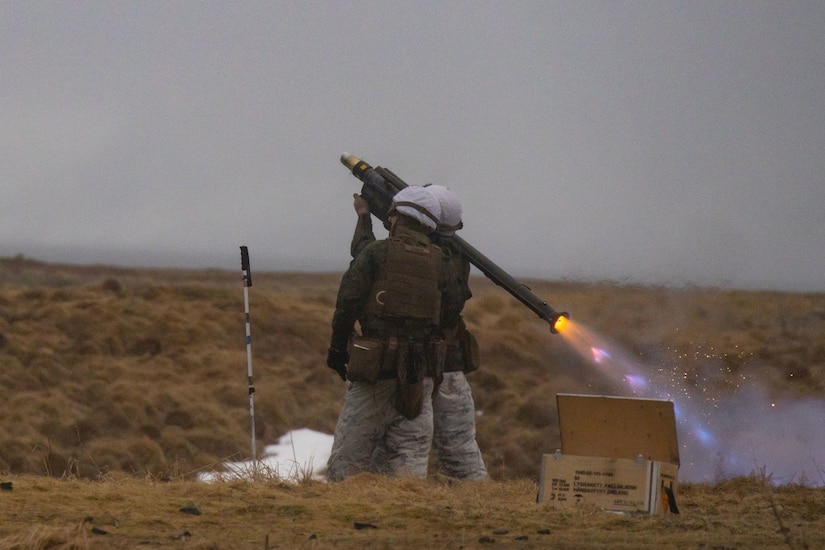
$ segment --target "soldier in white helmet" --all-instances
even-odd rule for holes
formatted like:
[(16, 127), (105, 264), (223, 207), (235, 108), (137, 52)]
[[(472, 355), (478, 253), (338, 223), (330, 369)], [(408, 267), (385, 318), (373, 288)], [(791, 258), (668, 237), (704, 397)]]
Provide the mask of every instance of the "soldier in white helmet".
[[(486, 479), (488, 475), (476, 438), (474, 400), (465, 375), (478, 368), (478, 347), (474, 336), (467, 330), (461, 314), (465, 301), (472, 296), (468, 284), (470, 265), (451, 238), (462, 226), (462, 208), (457, 195), (447, 188), (438, 184), (423, 187), (439, 199), (441, 214), (436, 231), (430, 234), (430, 239), (441, 247), (450, 260), (454, 292), (459, 298), (444, 306), (441, 316), (441, 327), (445, 335), (446, 347), (443, 381), (436, 389), (433, 399), (434, 426), (433, 447), (442, 471), (447, 475), (460, 479)], [(365, 200), (356, 194), (354, 198), (354, 207), (359, 217), (351, 245), (351, 252), (354, 258), (363, 247), (374, 240), (369, 208)], [(379, 447), (376, 452), (374, 468), (380, 469), (384, 459), (383, 450)]]
[[(484, 479), (489, 476), (476, 439), (475, 408), (471, 390), (465, 375), (479, 368), (477, 339), (467, 330), (460, 310), (442, 313), (442, 326), (447, 344), (443, 380), (433, 398), (434, 430), (433, 447), (441, 468), (445, 474), (460, 479)], [(461, 203), (455, 193), (442, 185), (430, 185), (425, 187), (439, 199), (442, 214), (435, 232), (430, 235), (431, 240), (442, 248), (449, 257), (462, 291), (463, 299), (461, 305), (472, 296), (469, 286), (470, 263), (455, 244), (452, 238), (457, 230), (463, 228)]]
[[(386, 452), (385, 470), (391, 474), (425, 478), (432, 439), (432, 390), (441, 377), (445, 343), (439, 326), (442, 304), (456, 302), (458, 293), (452, 290), (450, 265), (439, 248), (427, 236), (436, 228), (440, 215), (440, 203), (432, 194), (420, 187), (410, 187), (395, 195), (390, 212), (390, 233), (387, 239), (374, 241), (363, 248), (342, 277), (332, 323), (332, 336), (326, 364), (347, 381), (344, 402), (339, 415), (326, 477), (334, 482), (361, 471), (371, 471), (374, 448), (381, 446)], [(361, 333), (354, 332), (357, 320)]]

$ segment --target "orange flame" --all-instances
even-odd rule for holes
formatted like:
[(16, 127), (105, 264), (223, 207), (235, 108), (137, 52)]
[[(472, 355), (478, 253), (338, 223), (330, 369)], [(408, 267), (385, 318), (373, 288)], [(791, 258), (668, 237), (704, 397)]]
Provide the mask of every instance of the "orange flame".
[(556, 320), (553, 326), (554, 330), (559, 333), (562, 333), (567, 326), (569, 321), (565, 316), (559, 316)]

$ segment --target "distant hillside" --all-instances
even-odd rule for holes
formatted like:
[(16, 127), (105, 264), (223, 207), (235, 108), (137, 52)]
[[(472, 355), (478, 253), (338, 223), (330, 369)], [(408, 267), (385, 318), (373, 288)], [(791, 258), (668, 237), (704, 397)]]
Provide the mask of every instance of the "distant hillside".
[[(17, 257), (0, 260), (0, 398), (6, 404), (0, 412), (0, 471), (54, 475), (73, 474), (94, 479), (107, 472), (188, 476), (249, 455), (249, 419), (241, 271), (132, 269), (97, 266), (52, 265)], [(626, 286), (603, 283), (529, 281), (533, 291), (633, 356), (660, 369), (676, 369), (684, 379), (703, 385), (711, 372), (714, 392), (729, 391), (741, 377), (757, 377), (775, 394), (797, 398), (825, 395), (825, 295)], [(558, 392), (621, 395), (630, 392), (577, 354), (528, 309), (484, 278), (473, 278), (464, 317), (480, 341), (483, 367), (469, 377), (478, 410), (478, 440), (494, 479), (536, 478), (542, 454), (559, 447), (555, 396)], [(324, 365), (339, 274), (255, 273), (250, 295), (257, 440), (262, 448), (290, 429), (305, 427), (332, 433), (343, 393), (342, 381)]]

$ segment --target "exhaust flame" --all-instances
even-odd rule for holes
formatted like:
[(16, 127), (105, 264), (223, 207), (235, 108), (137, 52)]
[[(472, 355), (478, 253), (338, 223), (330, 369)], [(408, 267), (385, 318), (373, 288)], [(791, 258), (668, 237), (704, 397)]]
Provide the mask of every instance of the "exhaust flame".
[[(782, 403), (767, 397), (765, 390), (741, 376), (730, 385), (730, 373), (726, 370), (720, 357), (713, 353), (675, 356), (669, 365), (643, 365), (577, 322), (560, 318), (556, 325), (557, 330), (567, 344), (609, 379), (626, 388), (631, 396), (669, 400), (673, 402), (680, 448), (680, 478), (688, 482), (711, 482), (737, 476), (767, 474), (774, 483), (800, 483), (818, 486), (825, 485), (825, 469), (813, 457), (825, 455), (825, 401), (813, 399)], [(715, 364), (718, 359), (721, 374), (696, 377), (695, 373)], [(685, 359), (690, 363), (690, 375), (684, 367)], [(728, 391), (718, 390), (724, 386)]]
[(568, 324), (568, 318), (563, 315), (558, 316), (553, 325), (553, 329), (558, 333), (562, 332)]

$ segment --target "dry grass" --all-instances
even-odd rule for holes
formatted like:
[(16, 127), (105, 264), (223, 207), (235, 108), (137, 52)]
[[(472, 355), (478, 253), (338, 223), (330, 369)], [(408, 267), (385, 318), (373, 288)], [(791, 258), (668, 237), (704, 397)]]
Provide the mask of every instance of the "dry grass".
[[(478, 410), (478, 438), (494, 483), (450, 485), (436, 474), (429, 482), (404, 482), (368, 477), (330, 486), (315, 482), (286, 485), (271, 479), (259, 483), (227, 482), (206, 485), (192, 481), (197, 473), (249, 455), (249, 422), (241, 272), (149, 270), (43, 264), (17, 257), (0, 260), (0, 446), (0, 476), (14, 482), (14, 491), (0, 493), (0, 548), (129, 548), (140, 545), (215, 548), (264, 548), (268, 535), (270, 547), (369, 547), (494, 548), (579, 547), (591, 539), (604, 546), (731, 548), (762, 546), (823, 547), (823, 490), (764, 483), (764, 471), (748, 479), (681, 487), (681, 516), (657, 518), (612, 515), (593, 510), (555, 511), (534, 504), (540, 456), (559, 447), (555, 393), (622, 394), (622, 390), (570, 350), (542, 321), (484, 278), (471, 281), (474, 297), (466, 306), (466, 319), (480, 341), (483, 367), (470, 377)], [(825, 389), (825, 295), (639, 287), (608, 284), (535, 281), (533, 291), (649, 364), (669, 366), (690, 382), (730, 392), (742, 378), (758, 377), (776, 396), (822, 399)], [(323, 365), (339, 274), (256, 274), (250, 291), (257, 440), (262, 448), (290, 429), (305, 428), (332, 433), (343, 391), (339, 378)], [(177, 511), (191, 501), (205, 512), (195, 517)], [(375, 524), (379, 529), (353, 529), (354, 521)], [(93, 535), (92, 526), (110, 534)]]
[(655, 516), (608, 513), (585, 505), (568, 510), (535, 504), (536, 487), (530, 480), (451, 483), (439, 477), (426, 481), (393, 479), (363, 474), (340, 483), (305, 482), (295, 485), (272, 480), (201, 483), (182, 480), (162, 481), (113, 476), (101, 481), (25, 476), (13, 477), (14, 489), (0, 494), (0, 550), (43, 548), (197, 548), (208, 549), (325, 548), (430, 548), (435, 549), (514, 548), (821, 548), (825, 543), (825, 493), (804, 487), (773, 487), (760, 478), (740, 478), (717, 485), (683, 485), (679, 515)]

